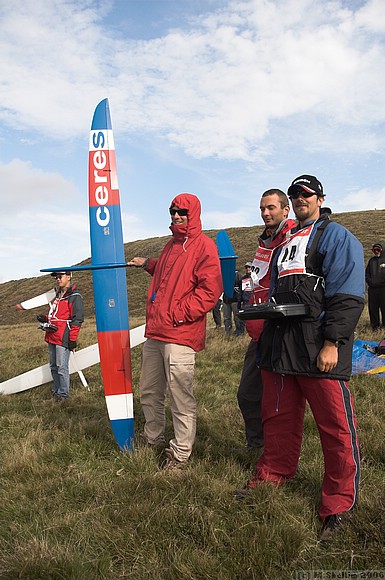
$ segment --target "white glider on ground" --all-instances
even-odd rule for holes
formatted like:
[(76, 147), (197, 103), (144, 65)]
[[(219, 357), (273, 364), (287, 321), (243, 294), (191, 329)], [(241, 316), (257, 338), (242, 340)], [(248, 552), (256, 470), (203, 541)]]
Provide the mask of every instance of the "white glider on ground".
[[(49, 364), (47, 364), (26, 372), (20, 375), (0, 383), (0, 394), (14, 394), (20, 392), (48, 383), (52, 380)], [(71, 374), (76, 372), (80, 373), (82, 370), (100, 362), (99, 349), (97, 343), (78, 351), (71, 353), (69, 369)], [(145, 340), (144, 333), (145, 325), (140, 326), (130, 330), (130, 347), (132, 348), (144, 342)]]

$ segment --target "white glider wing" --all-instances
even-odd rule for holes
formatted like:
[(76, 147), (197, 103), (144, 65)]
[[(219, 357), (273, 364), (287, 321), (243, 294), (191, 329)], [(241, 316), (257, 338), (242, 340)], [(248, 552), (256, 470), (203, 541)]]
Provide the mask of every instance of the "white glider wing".
[[(47, 364), (26, 372), (20, 375), (0, 383), (0, 394), (6, 395), (13, 394), (27, 390), (50, 382), (52, 378), (49, 365)], [(70, 364), (69, 366), (70, 374), (81, 371), (100, 362), (98, 343), (73, 353), (75, 361), (70, 356)], [(144, 333), (145, 325), (140, 326), (130, 330), (130, 347), (132, 348), (144, 342), (145, 340)]]

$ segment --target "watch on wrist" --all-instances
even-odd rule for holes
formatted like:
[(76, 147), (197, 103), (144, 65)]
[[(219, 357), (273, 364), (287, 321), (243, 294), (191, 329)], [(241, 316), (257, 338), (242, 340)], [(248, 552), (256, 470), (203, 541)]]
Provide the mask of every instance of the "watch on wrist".
[(339, 348), (341, 346), (341, 342), (338, 340), (328, 339), (324, 339), (331, 343), (337, 348)]

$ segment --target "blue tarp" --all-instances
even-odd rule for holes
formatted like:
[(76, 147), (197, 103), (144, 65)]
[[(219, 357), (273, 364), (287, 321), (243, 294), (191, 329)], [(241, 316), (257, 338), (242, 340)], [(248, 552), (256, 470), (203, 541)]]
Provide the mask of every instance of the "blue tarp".
[[(356, 340), (353, 345), (352, 362), (352, 375), (361, 374), (365, 374), (369, 373), (377, 376), (381, 376), (385, 375), (385, 355), (378, 356), (370, 352), (364, 348), (365, 343), (373, 347), (377, 346), (378, 342), (360, 340)], [(370, 371), (382, 367), (384, 369), (375, 373), (371, 373)]]

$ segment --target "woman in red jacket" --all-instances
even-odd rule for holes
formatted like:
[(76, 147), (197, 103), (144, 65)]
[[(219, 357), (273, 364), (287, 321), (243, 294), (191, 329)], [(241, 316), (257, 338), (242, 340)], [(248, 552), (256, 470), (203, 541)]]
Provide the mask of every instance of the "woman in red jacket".
[(189, 459), (195, 439), (196, 429), (196, 403), (193, 391), (195, 353), (205, 348), (206, 315), (214, 307), (223, 291), (218, 253), (215, 243), (203, 233), (200, 217), (201, 209), (199, 200), (195, 195), (183, 193), (174, 198), (170, 206), (172, 239), (166, 244), (159, 259), (136, 257), (127, 264), (131, 266), (142, 267), (153, 276), (148, 292), (146, 308), (146, 341), (143, 347), (140, 386), (140, 399), (145, 418), (144, 439), (150, 446), (161, 447), (165, 445), (165, 396), (168, 391), (175, 435), (166, 451), (165, 469), (179, 466)]

